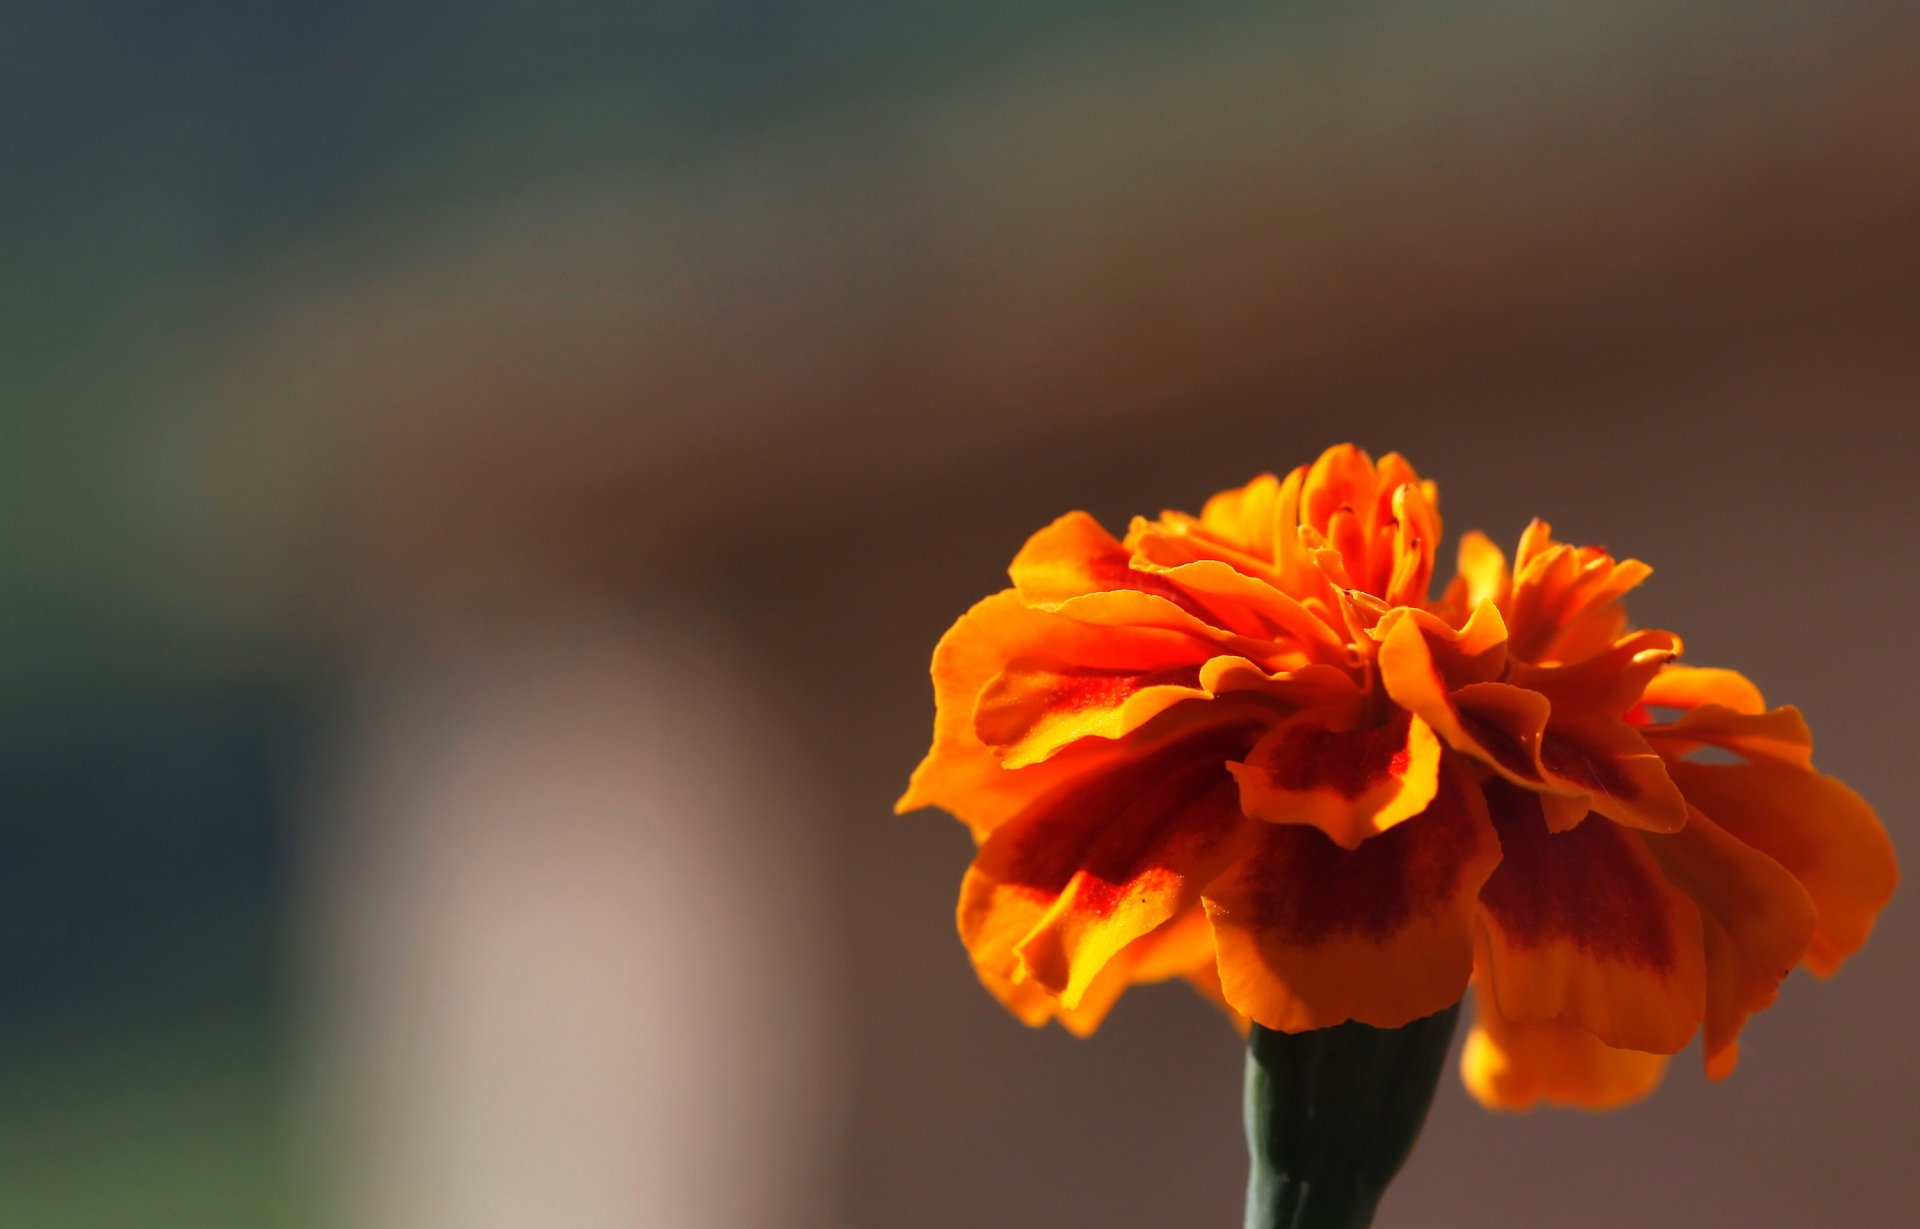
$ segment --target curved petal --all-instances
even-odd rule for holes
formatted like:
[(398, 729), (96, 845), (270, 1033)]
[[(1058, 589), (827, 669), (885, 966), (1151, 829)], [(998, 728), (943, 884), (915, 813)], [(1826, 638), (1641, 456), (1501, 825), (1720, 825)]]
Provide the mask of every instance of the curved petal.
[(1010, 772), (974, 732), (974, 708), (979, 695), (1010, 659), (1051, 643), (1070, 623), (1062, 617), (1026, 607), (1011, 589), (977, 602), (944, 634), (934, 652), (931, 671), (936, 707), (932, 747), (914, 771), (908, 789), (894, 806), (897, 813), (938, 805), (968, 823), (978, 839), (1063, 782), (1097, 769), (1120, 752), (1113, 744), (1095, 741), (1075, 745), (1043, 764)]
[(1142, 652), (1146, 660), (1129, 665), (1093, 665), (1048, 658), (1025, 658), (1010, 663), (981, 693), (974, 710), (975, 735), (1000, 757), (1004, 768), (1015, 769), (1041, 762), (1082, 738), (1120, 739), (1183, 700), (1206, 700), (1209, 693), (1200, 686), (1201, 662), (1193, 660), (1168, 664)]
[(1804, 886), (1815, 908), (1815, 924), (1804, 956), (1807, 968), (1826, 977), (1865, 942), (1878, 913), (1891, 896), (1899, 875), (1892, 845), (1871, 806), (1838, 780), (1772, 760), (1730, 765), (1681, 762), (1670, 764), (1669, 770), (1688, 798), (1730, 835), (1780, 864)]
[[(1195, 907), (1127, 945), (1100, 970), (1075, 1007), (1066, 1007), (1059, 998), (1028, 976), (1016, 981), (975, 965), (981, 982), (1021, 1021), (1034, 1028), (1056, 1020), (1075, 1036), (1086, 1037), (1095, 1031), (1130, 986), (1160, 982), (1177, 976), (1189, 980), (1240, 1024), (1244, 1020), (1219, 998), (1210, 930), (1202, 910)], [(1209, 978), (1216, 989), (1207, 991)]]
[(1452, 689), (1499, 680), (1506, 665), (1506, 628), (1498, 608), (1489, 603), (1475, 607), (1464, 626), (1456, 630), (1434, 615), (1412, 608), (1395, 609), (1382, 617), (1374, 632), (1379, 643), (1378, 660), (1384, 685), (1398, 704), (1418, 712), (1417, 704), (1436, 704)]
[(1294, 642), (1316, 660), (1335, 662), (1345, 659), (1347, 646), (1335, 627), (1275, 585), (1221, 559), (1197, 557), (1182, 548), (1181, 539), (1152, 524), (1142, 524), (1128, 534), (1134, 552), (1129, 563), (1137, 574), (1154, 576), (1219, 612), (1230, 612), (1236, 617), (1232, 631), (1250, 637)]
[(1476, 991), (1476, 1016), (1461, 1056), (1461, 1073), (1467, 1089), (1483, 1106), (1495, 1110), (1524, 1111), (1540, 1104), (1595, 1110), (1615, 1109), (1642, 1099), (1659, 1085), (1669, 1059), (1664, 1055), (1611, 1048), (1583, 1029), (1560, 1021), (1522, 1023), (1507, 1019), (1484, 987)]
[(1239, 544), (1250, 555), (1270, 561), (1275, 559), (1275, 513), (1280, 491), (1280, 480), (1271, 472), (1256, 477), (1244, 487), (1221, 492), (1208, 499), (1201, 509), (1200, 521), (1205, 528), (1225, 541)]
[(1464, 614), (1474, 610), (1484, 603), (1500, 603), (1506, 601), (1509, 595), (1511, 582), (1504, 553), (1490, 538), (1477, 530), (1464, 533), (1457, 550), (1456, 577), (1448, 592), (1449, 602)]
[(1538, 756), (1550, 713), (1547, 701), (1536, 693), (1501, 683), (1472, 684), (1449, 697), (1449, 722), (1434, 724), (1454, 749), (1484, 763), (1509, 780), (1534, 788), (1545, 782)]
[(1262, 825), (1248, 853), (1207, 888), (1203, 897), (1215, 934), (1223, 990), (1229, 1003), (1266, 1027), (1293, 1032), (1357, 1020), (1379, 1027), (1399, 1027), (1457, 1002), (1471, 973), (1473, 903), (1500, 854), (1477, 787), (1466, 773), (1449, 768), (1428, 810), (1348, 852), (1314, 829), (1296, 825)]
[(1272, 823), (1309, 825), (1348, 850), (1425, 810), (1436, 793), (1442, 745), (1425, 722), (1401, 709), (1386, 725), (1368, 729), (1330, 721), (1323, 712), (1300, 712), (1261, 737), (1242, 762), (1228, 765), (1239, 786), (1240, 806), (1248, 815)]
[(1492, 821), (1499, 834), (1503, 860), (1480, 894), (1480, 919), (1486, 942), (1484, 967), (1503, 1015), (1520, 1022), (1559, 1020), (1588, 1030), (1610, 1046), (1660, 1053), (1677, 1052), (1697, 1030), (1705, 1011), (1704, 939), (1698, 907), (1664, 877), (1636, 833), (1595, 818), (1560, 833), (1549, 833), (1536, 794), (1490, 779), (1486, 791)]
[[(1387, 486), (1386, 460), (1382, 465), (1383, 488), (1391, 490), (1392, 516), (1388, 527), (1390, 531), (1385, 553), (1386, 580), (1377, 593), (1392, 606), (1413, 606), (1424, 602), (1430, 585), (1439, 539), (1439, 520), (1428, 496), (1416, 479)], [(1387, 460), (1398, 460), (1397, 454)]]
[(1748, 715), (1712, 702), (1686, 711), (1675, 721), (1645, 726), (1642, 731), (1652, 746), (1669, 759), (1683, 759), (1702, 747), (1713, 747), (1751, 760), (1776, 760), (1802, 770), (1811, 770), (1812, 735), (1798, 709), (1790, 706)]
[(1076, 511), (1066, 514), (1030, 537), (1008, 569), (1015, 589), (1026, 604), (1040, 610), (1061, 613), (1083, 622), (1167, 628), (1206, 634), (1233, 633), (1246, 627), (1160, 574), (1135, 570), (1130, 559), (1132, 552), (1088, 514)]
[(1327, 665), (1313, 664), (1293, 670), (1270, 672), (1243, 658), (1222, 656), (1211, 659), (1200, 668), (1200, 685), (1214, 696), (1241, 694), (1267, 698), (1289, 708), (1331, 708), (1343, 712), (1358, 711), (1363, 693), (1348, 672)]
[(1765, 703), (1758, 688), (1741, 674), (1729, 669), (1669, 665), (1649, 682), (1640, 699), (1649, 706), (1689, 709), (1709, 704), (1718, 705), (1742, 714), (1757, 714), (1765, 711)]
[(1703, 1054), (1709, 1076), (1720, 1079), (1731, 1072), (1737, 1057), (1737, 1035), (1748, 1015), (1772, 1005), (1780, 982), (1802, 958), (1814, 928), (1814, 906), (1806, 891), (1779, 863), (1732, 837), (1696, 809), (1684, 829), (1671, 835), (1648, 837), (1645, 843), (1667, 876), (1691, 897), (1700, 908), (1705, 929), (1707, 991)]
[(982, 845), (963, 883), (958, 915), (960, 935), (980, 967), (1016, 983), (1024, 974), (1074, 1009), (1113, 954), (1194, 904), (1202, 887), (1238, 855), (1254, 825), (1238, 809), (1237, 792), (1223, 762), (1245, 748), (1253, 733), (1246, 727), (1228, 726), (1187, 735), (1085, 782), (1076, 782), (1040, 801), (995, 831)]
[[(1592, 812), (1626, 826), (1659, 833), (1675, 832), (1687, 824), (1687, 800), (1669, 778), (1663, 760), (1635, 728), (1623, 720), (1602, 718), (1596, 720), (1550, 721), (1539, 743), (1539, 761), (1549, 784), (1578, 793), (1579, 810)], [(1557, 814), (1549, 807), (1549, 827), (1556, 832), (1581, 821), (1582, 815)]]
[(1549, 527), (1537, 520), (1528, 529), (1516, 558), (1511, 595), (1505, 609), (1515, 655), (1526, 662), (1576, 662), (1603, 649), (1618, 636), (1625, 617), (1619, 600), (1651, 574), (1651, 568), (1636, 559), (1617, 560), (1598, 547), (1577, 547), (1552, 541)]
[(1303, 472), (1298, 470), (1281, 489), (1275, 505), (1281, 520), (1275, 535), (1285, 573), (1295, 575), (1284, 540), (1293, 522), (1311, 548), (1322, 547), (1332, 556), (1314, 561), (1339, 588), (1357, 588), (1395, 603), (1423, 600), (1440, 534), (1434, 486), (1422, 480), (1399, 454), (1388, 454), (1376, 465), (1363, 450), (1344, 444), (1326, 450)]
[(1510, 682), (1545, 694), (1556, 711), (1574, 711), (1597, 716), (1620, 717), (1641, 701), (1647, 686), (1682, 650), (1681, 640), (1671, 632), (1648, 628), (1619, 638), (1603, 651), (1575, 662), (1546, 666), (1522, 664), (1513, 671)]

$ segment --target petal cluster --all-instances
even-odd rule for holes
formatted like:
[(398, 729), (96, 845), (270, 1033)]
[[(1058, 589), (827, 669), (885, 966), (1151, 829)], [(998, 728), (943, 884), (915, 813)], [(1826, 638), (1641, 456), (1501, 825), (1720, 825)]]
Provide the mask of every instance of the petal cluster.
[(1270, 474), (1209, 500), (1200, 514), (1136, 518), (1122, 539), (1076, 512), (1035, 533), (1011, 564), (1012, 587), (975, 604), (944, 636), (934, 654), (935, 739), (898, 808), (944, 807), (969, 825), (979, 849), (961, 887), (958, 927), (981, 980), (1021, 1019), (1090, 1033), (1129, 984), (1183, 976), (1240, 1019), (1291, 1032), (1355, 1021), (1393, 1028), (1452, 1005), (1473, 985), (1478, 1015), (1462, 1061), (1468, 1088), (1489, 1106), (1620, 1105), (1650, 1091), (1671, 1055), (1700, 1033), (1709, 1075), (1732, 1071), (1740, 1028), (1798, 964), (1824, 977), (1862, 944), (1897, 878), (1892, 849), (1872, 809), (1844, 785), (1812, 769), (1809, 732), (1796, 709), (1770, 708), (1740, 674), (1681, 665), (1675, 634), (1628, 628), (1622, 598), (1650, 572), (1642, 563), (1559, 542), (1536, 520), (1511, 559), (1479, 533), (1462, 540), (1454, 580), (1431, 597), (1440, 528), (1436, 490), (1403, 459), (1340, 446), (1280, 479)]

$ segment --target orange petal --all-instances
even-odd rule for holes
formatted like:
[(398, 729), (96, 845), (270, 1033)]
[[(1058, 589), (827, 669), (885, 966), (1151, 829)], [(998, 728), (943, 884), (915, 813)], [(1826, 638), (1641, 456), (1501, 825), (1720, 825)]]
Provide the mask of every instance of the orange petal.
[(1323, 598), (1325, 593), (1324, 579), (1311, 564), (1302, 532), (1302, 499), (1309, 467), (1301, 466), (1292, 470), (1281, 482), (1274, 504), (1274, 558), (1281, 585), (1291, 595), (1303, 600)]
[(1471, 973), (1473, 900), (1500, 855), (1478, 789), (1465, 772), (1448, 770), (1428, 810), (1347, 852), (1314, 829), (1297, 825), (1262, 825), (1248, 854), (1206, 889), (1204, 900), (1215, 931), (1223, 991), (1232, 1006), (1269, 1028), (1293, 1032), (1357, 1020), (1379, 1027), (1399, 1027), (1457, 1002)]
[(1462, 537), (1457, 551), (1456, 578), (1457, 592), (1450, 587), (1449, 593), (1460, 611), (1465, 614), (1488, 602), (1499, 603), (1508, 599), (1511, 583), (1504, 554), (1493, 541), (1480, 531), (1469, 531)]
[(1251, 575), (1225, 560), (1194, 557), (1179, 538), (1154, 525), (1141, 525), (1128, 535), (1135, 552), (1130, 561), (1137, 574), (1152, 575), (1207, 604), (1208, 608), (1233, 619), (1232, 631), (1251, 638), (1292, 641), (1316, 660), (1339, 661), (1345, 658), (1346, 642), (1329, 623), (1265, 579)]
[(970, 825), (978, 839), (1065, 780), (1096, 769), (1116, 753), (1114, 746), (1100, 741), (1078, 744), (1043, 764), (1014, 772), (1003, 767), (997, 754), (983, 743), (974, 732), (974, 710), (978, 696), (1010, 660), (1054, 642), (1060, 634), (1074, 631), (1069, 619), (1027, 608), (1011, 589), (979, 601), (946, 632), (935, 649), (931, 669), (936, 706), (932, 745), (896, 806), (898, 813), (933, 805), (945, 808)]
[(1698, 904), (1705, 928), (1707, 991), (1703, 1054), (1709, 1074), (1718, 1079), (1731, 1072), (1737, 1056), (1736, 1036), (1748, 1015), (1772, 1004), (1780, 982), (1801, 959), (1814, 928), (1814, 906), (1806, 891), (1781, 864), (1734, 838), (1696, 809), (1684, 829), (1671, 835), (1648, 837), (1645, 843), (1666, 874)]
[(1573, 662), (1600, 651), (1616, 638), (1625, 619), (1619, 599), (1651, 574), (1651, 568), (1637, 560), (1616, 561), (1604, 549), (1553, 543), (1545, 523), (1536, 521), (1530, 528), (1515, 559), (1513, 588), (1505, 609), (1515, 655), (1528, 662)]
[(1515, 573), (1528, 568), (1534, 560), (1556, 544), (1553, 539), (1550, 524), (1535, 516), (1523, 532), (1517, 547), (1513, 565)]
[(1273, 700), (1289, 708), (1330, 708), (1357, 713), (1363, 694), (1359, 687), (1345, 670), (1321, 664), (1308, 665), (1294, 670), (1270, 672), (1243, 658), (1220, 656), (1211, 659), (1200, 668), (1200, 685), (1212, 695), (1220, 696), (1244, 693)]
[[(1164, 576), (1133, 569), (1130, 551), (1085, 512), (1070, 512), (1031, 536), (1008, 569), (1015, 588), (1025, 603), (1035, 608), (1065, 614), (1084, 622), (1172, 628), (1189, 631), (1234, 630), (1234, 621)], [(1097, 595), (1116, 595), (1103, 601)]]
[(1643, 727), (1643, 734), (1660, 753), (1671, 759), (1681, 759), (1703, 747), (1715, 747), (1749, 759), (1775, 760), (1803, 770), (1811, 770), (1812, 735), (1798, 709), (1791, 706), (1746, 715), (1713, 702), (1685, 711), (1677, 720)]
[(1347, 850), (1426, 810), (1436, 791), (1442, 745), (1425, 722), (1400, 709), (1396, 716), (1383, 726), (1363, 730), (1344, 722), (1330, 722), (1324, 712), (1301, 712), (1265, 734), (1242, 762), (1227, 765), (1239, 784), (1240, 805), (1248, 815), (1273, 823), (1310, 825)]
[(1212, 928), (1202, 907), (1194, 906), (1149, 935), (1128, 946), (1116, 960), (1127, 962), (1127, 976), (1132, 983), (1148, 983), (1180, 977), (1200, 992), (1202, 996), (1226, 1013), (1244, 1035), (1248, 1020), (1227, 1003), (1221, 990)]
[(1745, 715), (1765, 712), (1765, 704), (1759, 689), (1741, 674), (1727, 669), (1669, 665), (1649, 682), (1642, 696), (1642, 702), (1650, 706), (1689, 709), (1713, 703)]
[(1512, 672), (1509, 682), (1546, 694), (1556, 712), (1572, 711), (1599, 716), (1617, 717), (1626, 713), (1643, 698), (1646, 687), (1681, 651), (1681, 642), (1670, 632), (1649, 628), (1619, 638), (1601, 652), (1575, 662), (1550, 666), (1521, 665)]
[[(1663, 760), (1635, 727), (1616, 718), (1579, 721), (1550, 721), (1539, 743), (1539, 760), (1549, 783), (1564, 790), (1579, 791), (1579, 806), (1625, 826), (1661, 833), (1676, 832), (1688, 822), (1686, 800), (1667, 774)], [(1556, 806), (1549, 806), (1549, 827), (1558, 832), (1585, 817), (1552, 813)]]
[(1164, 510), (1158, 518), (1133, 517), (1123, 543), (1131, 555), (1133, 566), (1140, 567), (1143, 559), (1166, 568), (1199, 561), (1221, 562), (1248, 577), (1272, 584), (1278, 584), (1279, 573), (1270, 556), (1253, 551), (1240, 541), (1217, 533), (1202, 520), (1176, 510)]
[(1493, 823), (1499, 834), (1503, 860), (1482, 891), (1480, 918), (1486, 941), (1485, 966), (1503, 1016), (1522, 1022), (1558, 1020), (1586, 1029), (1611, 1046), (1661, 1053), (1678, 1051), (1698, 1028), (1705, 1011), (1704, 941), (1698, 908), (1663, 876), (1637, 834), (1593, 816), (1566, 832), (1549, 833), (1536, 794), (1490, 779), (1486, 792)]
[(1376, 495), (1377, 477), (1373, 463), (1364, 451), (1351, 444), (1339, 444), (1325, 450), (1308, 468), (1302, 491), (1300, 524), (1311, 526), (1332, 541), (1337, 537), (1332, 527), (1343, 511), (1353, 518), (1359, 529), (1361, 513), (1371, 512)]
[(1244, 487), (1222, 492), (1213, 496), (1204, 504), (1199, 518), (1203, 527), (1220, 540), (1233, 543), (1247, 554), (1270, 563), (1275, 559), (1275, 512), (1280, 489), (1280, 480), (1269, 472), (1258, 476)]
[(1415, 704), (1443, 705), (1445, 693), (1463, 686), (1500, 679), (1506, 664), (1506, 629), (1498, 608), (1488, 603), (1475, 608), (1465, 625), (1457, 630), (1428, 612), (1411, 608), (1396, 609), (1383, 617), (1375, 628), (1382, 679), (1397, 704), (1416, 711)]
[[(1387, 462), (1382, 462), (1383, 489), (1391, 490), (1392, 514), (1385, 554), (1387, 570), (1385, 584), (1376, 591), (1391, 605), (1410, 606), (1424, 603), (1432, 576), (1439, 538), (1439, 519), (1418, 481), (1406, 481), (1393, 486), (1385, 485)], [(1398, 461), (1397, 455), (1386, 460)]]
[(1681, 762), (1670, 764), (1669, 771), (1691, 802), (1733, 837), (1779, 863), (1804, 886), (1815, 908), (1815, 922), (1804, 960), (1809, 970), (1827, 977), (1867, 940), (1876, 916), (1896, 887), (1898, 870), (1892, 845), (1871, 806), (1838, 780), (1772, 760), (1730, 765)]
[(1424, 612), (1397, 611), (1381, 622), (1384, 632), (1378, 658), (1381, 681), (1393, 701), (1424, 719), (1451, 748), (1488, 766), (1505, 779), (1540, 792), (1551, 825), (1556, 831), (1576, 824), (1589, 812), (1588, 786), (1547, 773), (1540, 759), (1551, 710), (1550, 702), (1540, 693), (1505, 683), (1460, 681), (1495, 673), (1505, 658), (1499, 615), (1491, 604), (1479, 606), (1465, 627), (1456, 631)]
[(963, 885), (958, 917), (961, 936), (980, 967), (1015, 982), (1023, 972), (1073, 1009), (1113, 954), (1194, 904), (1202, 887), (1237, 855), (1253, 825), (1239, 810), (1236, 790), (1223, 762), (1245, 748), (1253, 733), (1245, 727), (1223, 727), (1190, 734), (1088, 781), (1071, 783), (996, 830), (981, 847)]
[(999, 754), (1004, 767), (1012, 770), (1042, 761), (1082, 738), (1119, 739), (1179, 702), (1209, 698), (1199, 684), (1202, 663), (1192, 660), (1171, 665), (1152, 660), (1157, 654), (1141, 654), (1149, 659), (1136, 665), (1116, 666), (1069, 663), (1054, 659), (1020, 659), (1009, 664), (980, 695), (974, 714), (975, 733), (982, 743)]
[(1091, 1036), (1129, 986), (1164, 981), (1177, 976), (1187, 979), (1237, 1020), (1241, 1019), (1207, 985), (1209, 978), (1217, 988), (1211, 932), (1202, 910), (1195, 907), (1127, 945), (1096, 975), (1076, 1006), (1070, 1008), (1029, 976), (1016, 981), (976, 966), (981, 982), (1021, 1021), (1035, 1028), (1055, 1019), (1076, 1036)]
[(1522, 1111), (1541, 1104), (1596, 1110), (1615, 1109), (1644, 1098), (1660, 1084), (1668, 1059), (1663, 1055), (1611, 1048), (1585, 1030), (1560, 1021), (1520, 1023), (1503, 1017), (1492, 995), (1482, 986), (1476, 993), (1476, 1016), (1461, 1057), (1462, 1078), (1470, 1093), (1488, 1109)]

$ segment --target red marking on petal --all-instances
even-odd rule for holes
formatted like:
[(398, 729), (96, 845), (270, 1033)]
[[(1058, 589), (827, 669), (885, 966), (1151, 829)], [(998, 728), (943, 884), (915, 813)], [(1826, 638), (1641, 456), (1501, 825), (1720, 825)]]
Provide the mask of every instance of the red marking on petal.
[(1537, 780), (1539, 773), (1532, 756), (1523, 742), (1503, 727), (1487, 720), (1468, 710), (1462, 709), (1458, 711), (1458, 720), (1462, 730), (1485, 750), (1500, 766), (1517, 775)]
[(1481, 892), (1481, 901), (1515, 945), (1534, 948), (1562, 938), (1589, 955), (1664, 973), (1676, 968), (1675, 937), (1667, 923), (1665, 898), (1649, 867), (1634, 855), (1627, 842), (1638, 838), (1594, 814), (1568, 832), (1548, 833), (1536, 795), (1495, 778), (1485, 786), (1490, 813), (1502, 846), (1502, 861)]
[(1123, 550), (1090, 558), (1084, 564), (1090, 581), (1104, 590), (1132, 589), (1148, 593), (1171, 602), (1187, 613), (1213, 626), (1227, 628), (1227, 624), (1207, 605), (1161, 575), (1138, 570), (1131, 566), (1130, 555)]
[(1246, 751), (1252, 731), (1247, 727), (1232, 727), (1181, 740), (1085, 782), (1077, 782), (1048, 799), (1025, 826), (996, 876), (1003, 882), (1044, 898), (1058, 897), (1077, 873), (1086, 872), (1079, 895), (1096, 913), (1111, 910), (1120, 897), (1151, 876), (1179, 873), (1158, 860), (1167, 852), (1161, 839), (1170, 817), (1178, 816), (1184, 851), (1201, 854), (1234, 833), (1241, 820), (1237, 788), (1225, 767), (1226, 760)]
[(1635, 782), (1624, 773), (1612, 757), (1598, 751), (1576, 736), (1550, 727), (1541, 743), (1541, 762), (1547, 770), (1592, 792), (1603, 793), (1617, 799), (1630, 800), (1639, 797), (1640, 791)]
[(1402, 929), (1410, 919), (1442, 910), (1459, 889), (1462, 867), (1477, 849), (1477, 829), (1461, 790), (1468, 788), (1444, 773), (1434, 801), (1422, 816), (1389, 829), (1352, 850), (1344, 850), (1317, 829), (1300, 825), (1268, 826), (1242, 872), (1253, 902), (1251, 925), (1279, 932), (1289, 941), (1312, 946), (1340, 934), (1382, 940)]
[(1044, 709), (1057, 712), (1076, 712), (1094, 708), (1117, 706), (1134, 694), (1149, 687), (1165, 685), (1197, 688), (1199, 684), (1200, 663), (1195, 663), (1143, 673), (1126, 669), (1070, 666), (1059, 669), (1060, 683), (1047, 694), (1041, 705)]
[(1387, 725), (1371, 730), (1339, 731), (1305, 723), (1293, 728), (1283, 745), (1267, 760), (1275, 786), (1295, 793), (1328, 788), (1347, 799), (1356, 799), (1390, 775), (1404, 775), (1409, 761), (1407, 741), (1411, 715), (1402, 710)]

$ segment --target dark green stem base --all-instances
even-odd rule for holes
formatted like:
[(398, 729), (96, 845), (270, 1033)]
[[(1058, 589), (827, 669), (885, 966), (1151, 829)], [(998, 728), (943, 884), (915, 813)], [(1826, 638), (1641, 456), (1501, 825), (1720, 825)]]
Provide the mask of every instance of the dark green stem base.
[(1424, 1123), (1459, 1015), (1459, 1004), (1398, 1029), (1378, 1029), (1356, 1022), (1292, 1035), (1252, 1026), (1245, 1075), (1245, 1125), (1252, 1160), (1244, 1229), (1367, 1229), (1382, 1194), (1410, 1153)]

